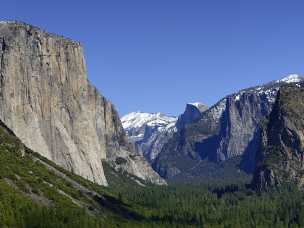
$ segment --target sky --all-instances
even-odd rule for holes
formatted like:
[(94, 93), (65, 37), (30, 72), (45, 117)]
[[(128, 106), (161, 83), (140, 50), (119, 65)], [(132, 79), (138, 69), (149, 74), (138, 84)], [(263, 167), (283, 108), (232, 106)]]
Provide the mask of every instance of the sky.
[(101, 93), (112, 101), (121, 115), (134, 111), (151, 112), (160, 112), (172, 115), (178, 115), (183, 112), (186, 103), (199, 101), (210, 106), (223, 97), (241, 89), (281, 78), (292, 73), (304, 74), (304, 0), (237, 0), (152, 0), (85, 0), (50, 0), (46, 1), (36, 0), (10, 0), (1, 2), (0, 20), (20, 20), (40, 27), (48, 31), (62, 35), (81, 42), (84, 47), (89, 79)]

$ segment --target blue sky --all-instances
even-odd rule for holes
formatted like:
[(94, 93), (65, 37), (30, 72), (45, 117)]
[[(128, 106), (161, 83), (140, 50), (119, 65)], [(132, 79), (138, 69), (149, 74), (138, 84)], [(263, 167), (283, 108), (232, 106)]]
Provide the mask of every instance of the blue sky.
[(211, 105), (224, 96), (237, 90), (280, 78), (289, 73), (304, 73), (304, 1), (296, 0), (254, 0), (231, 0), (227, 1), (213, 0), (129, 0), (93, 1), (49, 0), (45, 1), (33, 0), (10, 0), (1, 3), (1, 19), (16, 19), (39, 26), (49, 31), (66, 36), (81, 42), (85, 49), (89, 79), (95, 84), (102, 94), (109, 98), (116, 106), (121, 115), (134, 111), (160, 112), (176, 115), (182, 112), (187, 102), (199, 101)]

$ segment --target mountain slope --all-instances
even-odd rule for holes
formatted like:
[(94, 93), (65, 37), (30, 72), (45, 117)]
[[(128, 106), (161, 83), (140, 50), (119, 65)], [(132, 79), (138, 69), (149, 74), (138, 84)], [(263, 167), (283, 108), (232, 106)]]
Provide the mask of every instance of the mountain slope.
[(121, 119), (124, 128), (129, 138), (139, 146), (147, 160), (151, 161), (155, 159), (163, 146), (176, 130), (175, 125), (177, 118), (169, 116), (164, 115), (160, 113), (151, 114), (153, 113), (135, 112), (128, 114)]
[(111, 227), (115, 222), (115, 216), (118, 222), (125, 218), (129, 219), (133, 212), (118, 200), (114, 201), (113, 195), (106, 192), (108, 191), (80, 177), (66, 171), (24, 146), (18, 138), (0, 121), (0, 223), (0, 227)]
[(267, 121), (262, 127), (262, 138), (260, 148), (257, 154), (257, 165), (253, 182), (256, 189), (261, 190), (288, 183), (293, 183), (303, 187), (304, 181), (304, 133), (304, 119), (303, 115), (304, 111), (304, 91), (303, 86), (297, 85), (299, 86), (285, 86), (280, 89), (275, 105)]
[(25, 145), (68, 170), (101, 185), (107, 185), (107, 181), (103, 170), (102, 161), (107, 161), (118, 170), (125, 171), (146, 180), (162, 185), (164, 182), (152, 169), (136, 149), (133, 144), (129, 143), (126, 137), (118, 115), (113, 105), (96, 90), (87, 79), (85, 62), (81, 45), (77, 42), (52, 34), (45, 32), (40, 29), (27, 24), (16, 22), (0, 22), (0, 118), (22, 141)]
[[(225, 188), (216, 188), (210, 191), (202, 186), (159, 187), (153, 186), (143, 188), (127, 177), (123, 178), (121, 173), (117, 173), (109, 166), (105, 166), (106, 177), (110, 173), (116, 177), (109, 178), (109, 188), (102, 187), (73, 174), (63, 169), (24, 146), (18, 138), (0, 121), (0, 227), (16, 228), (39, 227), (58, 227), (84, 228), (99, 227), (103, 228), (122, 227), (126, 228), (143, 227), (220, 227), (224, 226), (235, 227), (253, 227), (257, 225), (264, 227), (285, 227), (296, 226), (303, 227), (304, 222), (302, 218), (304, 214), (303, 199), (303, 192), (291, 189), (257, 195), (252, 192), (240, 191), (238, 186), (229, 186)], [(119, 182), (112, 183), (113, 179)]]
[[(248, 173), (252, 173), (255, 166), (255, 155), (259, 141), (259, 124), (261, 120), (269, 115), (272, 109), (278, 91), (281, 86), (290, 83), (298, 83), (304, 79), (297, 75), (291, 75), (286, 78), (263, 85), (242, 90), (237, 93), (228, 96), (224, 98), (216, 104), (201, 114), (200, 118), (194, 120), (178, 130), (163, 148), (153, 163), (153, 167), (165, 178), (176, 181), (194, 178), (203, 181), (207, 177), (201, 171), (206, 169), (210, 165), (219, 164), (220, 169), (222, 162), (238, 159), (239, 162), (230, 162), (233, 166), (233, 174), (242, 173), (242, 170)], [(214, 163), (212, 164), (208, 163), (201, 161), (208, 161)]]

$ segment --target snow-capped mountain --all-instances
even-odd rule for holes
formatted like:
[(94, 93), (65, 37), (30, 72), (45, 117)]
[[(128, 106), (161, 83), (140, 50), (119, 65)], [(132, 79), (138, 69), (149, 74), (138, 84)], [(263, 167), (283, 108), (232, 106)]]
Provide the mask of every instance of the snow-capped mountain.
[(280, 82), (287, 83), (298, 83), (303, 81), (304, 79), (303, 77), (297, 74), (292, 74), (288, 75), (288, 76), (276, 81), (278, 83), (282, 83)]
[(259, 86), (249, 88), (241, 90), (235, 94), (234, 93), (234, 97), (236, 101), (240, 99), (240, 96), (245, 93), (253, 93), (261, 95), (264, 95), (270, 102), (274, 102), (275, 101), (275, 97), (278, 91), (282, 85), (287, 84), (295, 83), (296, 84), (304, 81), (304, 77), (301, 76), (297, 74), (291, 74), (279, 80), (273, 81), (269, 83)]
[(206, 111), (208, 108), (206, 105), (200, 102), (196, 102), (192, 103), (188, 103), (187, 105), (193, 106), (200, 110), (200, 112)]
[(226, 100), (228, 97), (232, 97), (236, 103), (240, 102), (241, 99), (244, 94), (253, 94), (258, 96), (265, 102), (270, 103), (268, 104), (273, 104), (275, 101), (277, 93), (282, 85), (287, 84), (295, 84), (296, 86), (300, 86), (300, 82), (304, 82), (304, 77), (297, 74), (291, 74), (279, 80), (272, 81), (268, 83), (258, 86), (256, 86), (244, 89), (237, 92), (224, 98), (217, 103), (211, 107), (209, 108), (208, 112), (213, 112), (214, 119), (216, 120), (220, 118), (222, 114), (226, 107)]
[(125, 130), (130, 140), (134, 142), (139, 145), (148, 161), (153, 161), (160, 151), (162, 147), (173, 134), (176, 130), (175, 123), (176, 125), (177, 118), (172, 116), (168, 116), (160, 113), (151, 113), (137, 112), (133, 112), (121, 118), (122, 123)]
[(270, 113), (275, 102), (277, 94), (281, 86), (288, 84), (293, 84), (299, 87), (304, 84), (304, 78), (294, 74), (266, 84), (245, 89), (225, 97), (207, 110), (201, 113), (199, 117), (191, 121), (181, 127), (178, 123), (177, 131), (170, 140), (168, 144), (165, 144), (159, 156), (154, 160), (153, 165), (154, 169), (164, 177), (171, 180), (177, 176), (184, 177), (202, 175), (202, 179), (204, 174), (200, 173), (201, 161), (205, 159), (212, 162), (217, 163), (223, 162), (235, 158), (241, 158), (240, 166), (247, 172), (252, 172), (255, 164), (255, 155), (259, 141), (259, 125), (262, 119), (266, 118)]
[(165, 115), (160, 113), (151, 113), (137, 112), (133, 112), (128, 114), (121, 118), (121, 119), (124, 129), (129, 130), (136, 128), (140, 128), (145, 125), (152, 127), (157, 127), (159, 131), (166, 131), (172, 129), (174, 126), (177, 119), (176, 117), (170, 116)]
[(256, 146), (258, 145), (258, 127), (261, 120), (269, 115), (275, 102), (277, 94), (281, 86), (287, 84), (294, 84), (300, 87), (304, 82), (304, 78), (296, 74), (292, 74), (279, 80), (272, 81), (263, 85), (247, 88), (227, 96), (222, 99), (210, 108), (198, 102), (192, 103), (188, 103), (184, 112), (178, 118), (164, 115), (159, 113), (148, 113), (136, 112), (128, 114), (122, 118), (123, 125), (130, 139), (139, 145), (148, 161), (152, 163), (153, 168), (164, 177), (171, 180), (177, 176), (186, 177), (200, 175), (201, 161), (201, 159), (206, 159), (216, 163), (221, 162), (238, 157), (242, 157), (240, 165), (246, 172), (251, 172), (254, 167)]

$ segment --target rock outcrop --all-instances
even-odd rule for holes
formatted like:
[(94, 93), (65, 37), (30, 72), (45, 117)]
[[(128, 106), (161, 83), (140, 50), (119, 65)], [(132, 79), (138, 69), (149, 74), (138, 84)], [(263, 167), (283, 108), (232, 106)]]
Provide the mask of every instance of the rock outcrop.
[(272, 111), (269, 117), (261, 126), (261, 142), (260, 147), (257, 153), (257, 164), (253, 181), (253, 186), (258, 190), (265, 190), (286, 183), (292, 183), (302, 187), (304, 183), (304, 99), (304, 92), (303, 85), (291, 86), (283, 86), (278, 93), (276, 102)]
[(219, 164), (237, 157), (240, 161), (235, 168), (236, 170), (240, 169), (248, 173), (252, 173), (254, 169), (256, 153), (260, 140), (260, 132), (259, 125), (260, 121), (269, 115), (272, 109), (278, 91), (281, 86), (289, 83), (296, 84), (304, 79), (296, 75), (291, 76), (264, 85), (242, 90), (237, 93), (225, 97), (216, 104), (198, 115), (198, 117), (179, 127), (178, 130), (163, 148), (153, 163), (154, 169), (167, 179), (171, 179), (178, 175), (189, 176), (205, 176), (199, 171), (204, 169), (205, 160)]
[(45, 32), (35, 27), (20, 22), (0, 22), (0, 118), (22, 141), (28, 147), (68, 170), (99, 184), (107, 185), (107, 181), (103, 171), (102, 161), (108, 161), (116, 168), (122, 170), (151, 182), (160, 184), (165, 183), (149, 166), (142, 156), (135, 149), (134, 145), (128, 142), (118, 115), (113, 105), (99, 93), (95, 87), (91, 85), (86, 76), (86, 67), (82, 47), (78, 42)]
[(194, 122), (198, 120), (202, 117), (202, 113), (209, 109), (208, 108), (206, 105), (205, 105), (198, 102), (194, 103), (188, 103), (183, 114), (179, 116), (178, 120), (176, 124), (177, 128), (180, 129), (184, 128), (187, 124)]

